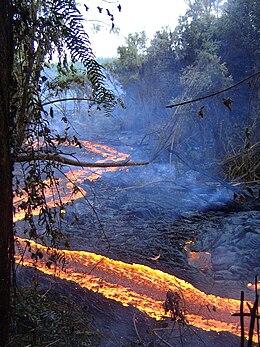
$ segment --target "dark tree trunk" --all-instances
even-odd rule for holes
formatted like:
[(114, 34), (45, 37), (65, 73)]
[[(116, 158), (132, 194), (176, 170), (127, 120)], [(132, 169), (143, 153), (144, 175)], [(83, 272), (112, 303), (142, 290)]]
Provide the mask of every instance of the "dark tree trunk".
[(9, 340), (10, 312), (10, 298), (11, 276), (11, 270), (13, 255), (13, 234), (12, 211), (12, 169), (10, 157), (10, 136), (9, 132), (10, 126), (10, 100), (11, 78), (13, 54), (12, 31), (11, 0), (0, 0), (0, 347), (6, 346)]

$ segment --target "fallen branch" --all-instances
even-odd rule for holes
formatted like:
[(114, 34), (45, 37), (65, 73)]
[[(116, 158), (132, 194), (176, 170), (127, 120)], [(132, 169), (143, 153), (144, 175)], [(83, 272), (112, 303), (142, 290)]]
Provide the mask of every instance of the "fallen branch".
[(75, 159), (66, 158), (66, 157), (54, 154), (38, 153), (34, 153), (36, 154), (28, 154), (18, 155), (17, 157), (13, 158), (13, 162), (26, 162), (34, 160), (46, 161), (47, 160), (57, 162), (68, 165), (75, 166), (85, 167), (98, 168), (118, 167), (135, 166), (142, 166), (147, 165), (150, 163), (148, 162), (133, 162), (129, 161), (113, 162), (97, 162), (95, 163), (87, 162)]

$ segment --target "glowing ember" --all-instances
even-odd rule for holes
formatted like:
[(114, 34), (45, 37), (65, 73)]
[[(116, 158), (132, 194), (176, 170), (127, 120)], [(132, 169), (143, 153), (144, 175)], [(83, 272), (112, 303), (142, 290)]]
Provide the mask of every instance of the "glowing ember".
[(248, 283), (247, 286), (249, 289), (255, 291), (256, 289), (256, 285), (258, 290), (260, 289), (260, 281), (257, 281), (257, 283)]
[(200, 252), (191, 251), (189, 247), (190, 244), (194, 244), (194, 242), (193, 241), (189, 241), (185, 243), (184, 248), (187, 254), (187, 260), (189, 265), (197, 268), (203, 270), (208, 270), (212, 269), (211, 254), (212, 253), (200, 251)]
[[(37, 268), (46, 274), (54, 275), (60, 278), (73, 281), (83, 287), (101, 293), (106, 297), (120, 302), (124, 305), (132, 305), (141, 311), (154, 318), (159, 319), (165, 315), (163, 305), (168, 290), (176, 291), (184, 301), (187, 321), (192, 325), (206, 330), (225, 331), (238, 335), (240, 334), (239, 326), (237, 317), (232, 317), (231, 314), (235, 312), (239, 312), (240, 301), (235, 299), (223, 298), (213, 295), (207, 294), (199, 290), (189, 283), (174, 276), (139, 264), (128, 264), (121, 261), (116, 261), (97, 254), (81, 251), (71, 251), (63, 250), (61, 251), (66, 260), (66, 264), (64, 270), (60, 264), (50, 265), (47, 253), (47, 248), (30, 241), (30, 245), (33, 252), (39, 249), (43, 255), (42, 259), (38, 260), (37, 264)], [(28, 251), (24, 253), (23, 262), (24, 265), (33, 267), (35, 263), (31, 258)], [(19, 237), (18, 242), (22, 243), (27, 242)], [(19, 261), (22, 259), (18, 256), (15, 260)]]

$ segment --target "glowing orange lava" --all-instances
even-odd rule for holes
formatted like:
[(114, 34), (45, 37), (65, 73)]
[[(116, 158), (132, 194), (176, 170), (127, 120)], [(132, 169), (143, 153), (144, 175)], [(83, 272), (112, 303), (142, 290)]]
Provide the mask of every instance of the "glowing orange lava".
[[(51, 186), (49, 181), (45, 181), (46, 186), (45, 193), (45, 197), (50, 208), (57, 206), (61, 200), (63, 204), (69, 203), (72, 199), (75, 200), (81, 198), (87, 194), (83, 188), (73, 193), (73, 188), (75, 184), (78, 185), (86, 180), (93, 181), (101, 177), (104, 172), (114, 172), (118, 170), (122, 170), (125, 168), (115, 167), (108, 167), (106, 168), (82, 168), (73, 170), (66, 172), (66, 178), (59, 178), (58, 183), (59, 195), (55, 186)], [(96, 155), (100, 155), (105, 159), (99, 160), (100, 163), (111, 162), (120, 162), (126, 160), (130, 155), (117, 151), (111, 147), (106, 145), (98, 144), (86, 140), (81, 141), (82, 149), (82, 154), (85, 155), (93, 152)], [(14, 197), (14, 205), (17, 209), (13, 218), (15, 222), (24, 218), (25, 214), (24, 210), (17, 208), (22, 202), (27, 200), (28, 196), (24, 191), (24, 195), (21, 197)], [(40, 209), (35, 208), (33, 212), (34, 216), (40, 214)]]
[[(141, 311), (154, 318), (159, 319), (165, 315), (162, 304), (166, 298), (166, 294), (169, 289), (177, 291), (184, 300), (186, 314), (189, 324), (206, 330), (221, 331), (227, 331), (234, 334), (239, 335), (240, 331), (237, 317), (231, 317), (232, 313), (239, 312), (240, 301), (234, 299), (224, 298), (202, 292), (189, 283), (174, 276), (152, 268), (139, 264), (130, 264), (110, 259), (107, 257), (84, 251), (75, 251), (61, 250), (62, 254), (65, 255), (66, 263), (65, 268), (61, 270), (61, 265), (54, 264), (51, 268), (45, 265), (48, 261), (47, 248), (30, 241), (31, 247), (34, 252), (38, 248), (43, 254), (43, 258), (37, 262), (37, 268), (46, 274), (54, 275), (62, 279), (70, 280), (78, 284), (82, 287), (101, 293), (106, 297), (120, 302), (124, 305), (132, 305)], [(23, 258), (23, 264), (27, 266), (34, 266), (34, 262), (27, 250)], [(19, 238), (18, 241), (22, 244), (27, 241)], [(17, 256), (16, 260), (20, 261), (21, 257)]]
[[(54, 275), (62, 279), (70, 280), (87, 289), (101, 293), (106, 297), (120, 302), (124, 305), (131, 305), (152, 317), (158, 319), (165, 315), (163, 305), (168, 290), (177, 291), (185, 304), (186, 318), (191, 325), (207, 330), (212, 330), (217, 332), (226, 331), (236, 335), (240, 335), (239, 322), (239, 317), (232, 317), (232, 313), (239, 312), (240, 301), (228, 298), (224, 298), (202, 292), (189, 283), (174, 276), (140, 264), (130, 264), (113, 260), (103, 256), (83, 251), (76, 251), (60, 250), (65, 257), (66, 261), (65, 269), (61, 268), (60, 264), (50, 265), (49, 251), (46, 247), (29, 240), (32, 251), (40, 250), (43, 257), (37, 261), (37, 268), (46, 274)], [(109, 146), (94, 144), (88, 141), (81, 141), (86, 151), (91, 151), (102, 156), (104, 161), (119, 161), (127, 159), (127, 154), (119, 153)], [(113, 171), (117, 168), (99, 168), (94, 171), (87, 169), (75, 170), (67, 174), (72, 181), (79, 183), (86, 179), (94, 180), (101, 176), (104, 171)], [(35, 265), (27, 246), (23, 255), (17, 252), (16, 261), (32, 268)], [(62, 198), (63, 202), (69, 200), (71, 192), (71, 186), (66, 184)], [(198, 255), (190, 251), (190, 261), (197, 261)], [(55, 206), (52, 192), (47, 192), (50, 199), (50, 206)], [(27, 244), (28, 240), (17, 238), (17, 242), (23, 245)], [(23, 219), (23, 214), (16, 214), (14, 220)]]

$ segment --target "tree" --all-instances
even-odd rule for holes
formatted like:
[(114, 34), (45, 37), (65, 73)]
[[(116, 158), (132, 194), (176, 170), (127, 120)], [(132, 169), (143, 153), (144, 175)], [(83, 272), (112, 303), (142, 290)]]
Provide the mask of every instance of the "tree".
[[(218, 160), (230, 151), (235, 151), (243, 148), (245, 141), (248, 145), (249, 132), (252, 143), (259, 141), (257, 114), (257, 77), (253, 73), (259, 70), (259, 2), (252, 0), (242, 1), (202, 0), (188, 0), (189, 7), (185, 15), (179, 18), (179, 24), (172, 33), (166, 28), (157, 32), (146, 49), (138, 49), (137, 40), (133, 46), (120, 47), (120, 58), (113, 64), (115, 76), (122, 84), (126, 94), (125, 98), (127, 119), (132, 121), (132, 129), (138, 128), (158, 134), (159, 141), (155, 156), (163, 152), (171, 156), (175, 144), (186, 156), (191, 151), (198, 160), (215, 158)], [(245, 83), (238, 83), (237, 88), (221, 95), (217, 93), (213, 98), (185, 107), (177, 107), (171, 116), (163, 112), (164, 105), (171, 103), (178, 104), (186, 100), (195, 99), (228, 87), (232, 85), (233, 81), (242, 81), (247, 82), (249, 74), (253, 76), (249, 86)], [(250, 131), (246, 130), (250, 126)]]
[(161, 114), (165, 104), (172, 95), (172, 89), (171, 87), (174, 83), (179, 68), (173, 48), (174, 38), (169, 28), (163, 28), (156, 32), (149, 45), (147, 45), (147, 40), (144, 32), (132, 34), (129, 35), (125, 45), (118, 48), (119, 58), (112, 63), (108, 64), (108, 68), (115, 78), (120, 82), (125, 93), (127, 106), (125, 111), (127, 122), (127, 128), (137, 129), (149, 132), (158, 127), (162, 120)]
[[(58, 134), (53, 134), (49, 126), (49, 119), (55, 115), (51, 106), (46, 110), (46, 106), (57, 101), (49, 100), (43, 102), (42, 97), (50, 87), (48, 79), (44, 73), (44, 69), (52, 59), (55, 53), (58, 57), (58, 69), (62, 72), (67, 72), (73, 69), (71, 64), (80, 61), (84, 67), (84, 80), (87, 80), (89, 94), (86, 99), (105, 113), (109, 113), (118, 101), (113, 93), (105, 87), (105, 78), (102, 67), (98, 64), (92, 51), (88, 36), (83, 27), (83, 17), (78, 9), (74, 0), (46, 0), (42, 1), (34, 0), (30, 1), (22, 0), (2, 0), (0, 15), (0, 41), (1, 45), (0, 58), (1, 75), (0, 82), (0, 219), (1, 226), (0, 239), (0, 347), (7, 346), (9, 338), (11, 270), (14, 260), (13, 194), (25, 197), (18, 207), (23, 210), (29, 227), (26, 231), (29, 237), (47, 243), (49, 239), (52, 245), (57, 245), (61, 233), (55, 226), (55, 222), (60, 216), (63, 205), (62, 200), (56, 208), (52, 209), (48, 206), (45, 196), (46, 188), (53, 188), (59, 191), (58, 181), (55, 175), (55, 169), (61, 170), (61, 164), (66, 163), (83, 166), (119, 166), (136, 165), (130, 162), (105, 164), (100, 162), (96, 164), (76, 161), (63, 155), (57, 145), (65, 143), (80, 147), (80, 143), (75, 135), (71, 138), (66, 134), (64, 138)], [(23, 183), (15, 175), (16, 163), (22, 163)], [(45, 232), (41, 235), (37, 234), (37, 224), (44, 226)], [(33, 212), (39, 210), (38, 223), (33, 220)], [(74, 194), (78, 192), (75, 183), (72, 188)], [(40, 254), (33, 255), (37, 258)]]
[[(146, 82), (150, 87), (150, 97), (156, 99), (159, 107), (161, 109), (165, 103), (172, 97), (172, 93), (178, 93), (178, 88), (174, 88), (174, 92), (172, 86), (174, 82), (178, 77), (180, 66), (174, 50), (174, 41), (175, 39), (172, 31), (169, 30), (169, 28), (162, 28), (161, 30), (156, 32), (147, 50), (147, 61), (145, 69), (147, 82)], [(156, 84), (152, 83), (156, 80)]]
[[(223, 122), (229, 124), (228, 129), (232, 130), (232, 122), (231, 117), (227, 118), (227, 112), (224, 108), (221, 110), (221, 103), (218, 98), (211, 98), (210, 100), (204, 101), (198, 104), (191, 104), (179, 109), (178, 112), (174, 112), (167, 127), (168, 136), (163, 137), (167, 140), (164, 146), (170, 148), (170, 152), (174, 150), (183, 153), (184, 157), (189, 156), (195, 162), (201, 162), (220, 157), (224, 153), (223, 143), (230, 134), (230, 132), (224, 136), (221, 130)], [(224, 63), (221, 63), (221, 59), (210, 50), (205, 49), (197, 52), (197, 57), (193, 64), (188, 66), (182, 70), (179, 83), (186, 100), (190, 100), (202, 95), (207, 95), (214, 91), (223, 89), (232, 83), (232, 79)]]
[[(122, 128), (143, 128), (144, 121), (144, 117), (140, 117), (140, 108), (138, 111), (136, 106), (141, 104), (144, 96), (143, 94), (147, 89), (144, 90), (143, 86), (144, 86), (142, 79), (144, 75), (144, 68), (146, 60), (146, 44), (147, 40), (145, 32), (141, 32), (139, 33), (129, 34), (125, 41), (125, 45), (118, 47), (117, 51), (118, 51), (119, 58), (106, 65), (111, 75), (121, 84), (122, 88), (129, 98), (126, 100), (128, 101), (126, 109), (124, 112), (126, 115), (122, 123)], [(142, 114), (144, 116), (149, 113), (146, 112)]]
[(146, 42), (147, 40), (145, 32), (129, 34), (125, 41), (127, 43), (123, 46), (118, 47), (117, 51), (118, 51), (119, 58), (112, 63), (107, 65), (112, 73), (116, 74), (123, 86), (129, 86), (129, 82), (133, 82), (139, 80), (145, 60)]
[(175, 40), (174, 47), (176, 53), (183, 61), (185, 65), (190, 65), (195, 61), (196, 57), (198, 51), (201, 51), (208, 42), (214, 43), (215, 47), (216, 45), (215, 33), (214, 29), (216, 24), (216, 18), (215, 14), (218, 9), (219, 5), (219, 1), (197, 0), (191, 0), (193, 1), (188, 1), (189, 7), (184, 16), (180, 17), (179, 23), (174, 32), (174, 36)]
[(253, 0), (248, 0), (244, 1), (240, 0), (230, 0), (226, 2), (223, 11), (223, 15), (219, 18), (216, 29), (217, 39), (219, 42), (219, 48), (230, 72), (234, 78), (238, 80), (243, 79), (246, 75), (250, 75), (254, 72), (259, 71), (260, 31), (260, 6), (259, 1)]
[(7, 345), (9, 338), (10, 306), (10, 277), (13, 258), (13, 247), (12, 208), (12, 179), (10, 141), (10, 127), (12, 120), (10, 113), (11, 81), (12, 68), (13, 64), (13, 42), (12, 15), (11, 11), (12, 7), (11, 0), (1, 1), (0, 22), (0, 44), (1, 42), (0, 59), (1, 76), (0, 83), (0, 171), (0, 223), (1, 227), (0, 232), (0, 310), (1, 314), (0, 321), (0, 346), (2, 347)]

